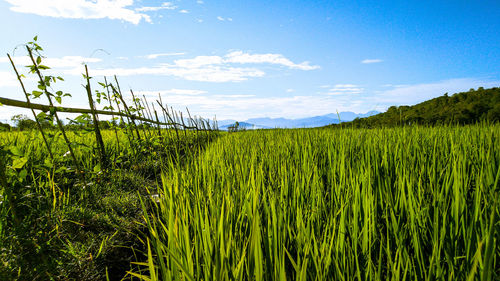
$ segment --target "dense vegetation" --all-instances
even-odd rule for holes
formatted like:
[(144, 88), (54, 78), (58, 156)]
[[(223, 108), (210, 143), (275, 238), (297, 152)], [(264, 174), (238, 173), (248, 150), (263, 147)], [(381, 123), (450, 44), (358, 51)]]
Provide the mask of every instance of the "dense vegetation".
[[(142, 118), (155, 126), (133, 121), (147, 115), (140, 99), (132, 98), (136, 107), (127, 107), (117, 84), (99, 83), (108, 93), (96, 90), (96, 102), (108, 101), (109, 107), (126, 108), (111, 122), (97, 122), (88, 73), (86, 87), (92, 114), (83, 114), (63, 125), (54, 108), (37, 114), (34, 121), (23, 115), (14, 116), (16, 131), (0, 132), (0, 280), (369, 280), (500, 280), (500, 207), (500, 124), (485, 122), (472, 125), (456, 126), (481, 121), (498, 121), (500, 89), (496, 88), (445, 96), (411, 107), (393, 107), (383, 114), (354, 122), (345, 127), (293, 130), (263, 130), (222, 133), (211, 130), (208, 122), (189, 119), (190, 126), (184, 126), (184, 118), (166, 110), (161, 101), (157, 102), (170, 122), (162, 128), (159, 121)], [(39, 75), (38, 90), (24, 93), (27, 99), (45, 96), (58, 102), (70, 95), (47, 90), (62, 77), (42, 76), (42, 55), (34, 59), (33, 52), (42, 51), (35, 39), (26, 46), (33, 63), (29, 72)], [(353, 128), (357, 126), (382, 126), (376, 129)], [(10, 130), (10, 126), (2, 125), (1, 130)]]
[(159, 201), (146, 218), (149, 231), (147, 271), (142, 275), (163, 280), (496, 280), (500, 277), (499, 262), (500, 255), (499, 230), (500, 126), (477, 126), (459, 127), (326, 130), (322, 129), (250, 131), (228, 135), (212, 144), (202, 155), (183, 168), (170, 164), (162, 173), (162, 188)]
[(46, 135), (50, 140), (54, 159), (50, 158), (38, 131), (0, 133), (0, 280), (105, 280), (107, 275), (111, 280), (119, 280), (135, 266), (131, 262), (141, 260), (144, 255), (144, 247), (139, 236), (147, 229), (142, 225), (143, 211), (141, 200), (149, 201), (152, 194), (156, 194), (157, 177), (162, 167), (161, 161), (168, 155), (176, 162), (182, 162), (201, 149), (215, 134), (188, 132), (179, 135), (179, 140), (173, 131), (164, 130), (161, 137), (153, 130), (140, 130), (144, 140), (130, 143), (125, 130), (118, 131), (118, 138), (113, 130), (106, 130), (103, 135), (110, 166), (106, 169), (100, 167), (93, 133), (84, 131), (69, 132), (68, 136), (73, 146), (76, 158), (86, 172), (83, 178), (78, 174), (60, 132), (56, 131), (45, 131)]
[[(415, 124), (426, 125), (453, 124), (474, 124), (481, 121), (496, 122), (500, 121), (500, 88), (496, 88), (484, 89), (481, 87), (476, 90), (472, 89), (467, 92), (457, 93), (450, 96), (448, 94), (432, 99), (426, 101), (413, 106), (392, 106), (385, 112), (369, 117), (356, 119), (350, 122), (344, 122), (341, 126), (350, 126), (366, 128), (369, 127), (394, 126)], [(332, 126), (340, 126), (338, 125), (329, 125)]]

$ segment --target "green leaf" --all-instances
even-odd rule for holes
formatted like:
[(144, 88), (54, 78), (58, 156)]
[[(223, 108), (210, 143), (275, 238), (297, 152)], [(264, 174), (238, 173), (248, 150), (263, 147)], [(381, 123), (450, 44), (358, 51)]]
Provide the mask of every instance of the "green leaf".
[(43, 65), (39, 65), (38, 68), (44, 70), (50, 69), (50, 67)]
[(32, 39), (35, 41), (37, 41), (38, 36), (36, 36)]
[(26, 169), (22, 169), (19, 173), (18, 175), (20, 179), (21, 178), (23, 180), (25, 179), (28, 173)]
[(55, 98), (58, 103), (61, 104), (62, 100), (63, 99), (59, 96), (56, 96)]
[(32, 93), (34, 97), (35, 98), (36, 98), (40, 97), (43, 93), (39, 91), (34, 91), (36, 90), (32, 91)]
[(18, 158), (13, 161), (12, 168), (15, 169), (19, 169), (23, 167), (27, 162), (28, 161), (27, 158), (23, 157), (22, 158)]
[(24, 156), (24, 153), (17, 147), (11, 147), (10, 150), (11, 153), (16, 156), (20, 156), (20, 157)]
[(43, 61), (42, 60), (40, 56), (38, 56), (36, 61), (38, 65), (39, 64)]
[(45, 112), (39, 112), (41, 113), (37, 114), (37, 118), (38, 120), (42, 120), (46, 118), (46, 116), (47, 116)]

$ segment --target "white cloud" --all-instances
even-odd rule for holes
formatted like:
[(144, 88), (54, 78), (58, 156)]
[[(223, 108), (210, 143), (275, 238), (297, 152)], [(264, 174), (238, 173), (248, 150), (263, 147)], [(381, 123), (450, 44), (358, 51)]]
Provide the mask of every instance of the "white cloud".
[(187, 68), (199, 68), (203, 66), (214, 65), (219, 65), (224, 63), (223, 58), (219, 56), (197, 56), (197, 57), (190, 59), (185, 59), (175, 60), (174, 62), (176, 66)]
[(286, 92), (289, 93), (296, 91), (293, 89), (287, 89)]
[[(238, 82), (248, 80), (249, 78), (262, 77), (266, 73), (257, 67), (242, 67), (237, 65), (250, 64), (271, 64), (284, 66), (291, 69), (310, 70), (318, 68), (318, 66), (311, 66), (307, 61), (299, 64), (293, 62), (280, 54), (249, 54), (239, 51), (235, 51), (223, 56), (198, 56), (187, 59), (177, 59), (170, 63), (165, 63), (149, 66), (130, 68), (104, 68), (92, 67), (91, 72), (92, 77), (102, 75), (108, 76), (117, 75), (122, 76), (145, 75), (158, 75), (171, 76), (193, 81), (216, 82)], [(80, 76), (82, 71), (82, 63), (95, 63), (103, 61), (98, 58), (89, 58), (78, 56), (66, 56), (59, 58), (45, 58), (42, 63), (63, 74)], [(144, 56), (144, 58), (153, 59), (163, 56), (172, 56), (181, 55), (185, 53), (159, 53)], [(28, 57), (15, 57), (14, 59), (17, 65), (28, 65), (32, 63)], [(8, 62), (7, 58), (0, 58), (0, 63), (4, 63)]]
[(195, 96), (205, 94), (208, 92), (203, 90), (183, 89), (174, 89), (176, 88), (168, 90), (152, 91), (137, 91), (140, 95), (144, 95), (146, 96), (155, 98), (158, 97), (158, 94), (163, 95), (161, 96), (168, 95), (182, 95)]
[[(188, 59), (179, 59), (175, 60), (170, 64), (161, 64), (151, 67), (127, 68), (95, 69), (92, 71), (93, 75), (118, 75), (122, 76), (141, 75), (161, 75), (172, 76), (194, 81), (217, 82), (234, 82), (245, 81), (252, 77), (261, 77), (265, 75), (265, 72), (255, 67), (250, 68), (246, 67), (235, 67), (234, 64), (273, 64), (285, 66), (291, 69), (310, 70), (319, 68), (319, 66), (311, 66), (307, 61), (299, 64), (293, 62), (280, 54), (248, 54), (240, 51), (236, 51), (223, 56), (198, 56)], [(154, 53), (151, 57), (158, 57)]]
[(0, 87), (14, 87), (19, 86), (19, 82), (17, 80), (16, 76), (12, 73), (4, 71), (0, 71)]
[(144, 56), (145, 58), (150, 59), (157, 59), (158, 57), (173, 56), (178, 56), (183, 55), (186, 53), (178, 52), (176, 53), (165, 53), (151, 54)]
[(203, 21), (203, 19), (197, 19), (197, 20), (198, 23), (202, 23)]
[(168, 10), (172, 10), (177, 9), (177, 6), (176, 6), (170, 2), (164, 2), (161, 6), (145, 7), (136, 8), (135, 10), (139, 12), (148, 12), (162, 10), (166, 9)]
[(189, 11), (184, 9), (182, 10), (180, 10), (179, 13), (185, 13), (185, 14), (189, 13)]
[(358, 85), (350, 84), (337, 84), (336, 83), (335, 88), (354, 88), (359, 87)]
[(201, 0), (197, 0), (197, 2), (196, 0), (197, 4), (202, 4), (205, 2)]
[(213, 95), (213, 97), (220, 98), (246, 98), (255, 97), (255, 95)]
[(219, 16), (216, 18), (220, 21), (226, 21), (226, 20), (231, 22), (232, 20), (233, 22), (233, 19), (229, 17), (228, 18), (224, 18), (224, 17)]
[(265, 73), (257, 69), (251, 68), (241, 68), (212, 66), (208, 66), (197, 68), (189, 68), (172, 65), (165, 65), (157, 67), (125, 68), (95, 69), (92, 72), (93, 75), (100, 75), (107, 76), (116, 75), (121, 76), (144, 75), (159, 75), (172, 76), (192, 81), (215, 82), (238, 82), (247, 80), (251, 77), (262, 77)]
[[(326, 114), (341, 111), (354, 110), (358, 112), (361, 107), (361, 103), (345, 97), (334, 97), (322, 95), (282, 97), (258, 97), (251, 95), (209, 95), (193, 96), (169, 94), (167, 95), (162, 95), (162, 99), (171, 106), (175, 108), (181, 108), (188, 107), (191, 112), (206, 117), (210, 117), (216, 115), (218, 119), (230, 119), (245, 120), (249, 118), (260, 117), (275, 117), (296, 118), (307, 117)], [(308, 108), (305, 112), (304, 108)]]
[(383, 62), (383, 60), (379, 59), (364, 59), (366, 60), (362, 60), (361, 63), (366, 64), (370, 64)]
[(134, 10), (130, 8), (134, 2), (133, 0), (52, 0), (4, 0), (11, 4), (10, 10), (17, 12), (59, 18), (86, 19), (101, 19), (105, 18), (123, 20), (137, 25), (141, 20), (152, 22), (149, 16), (140, 12), (140, 10)]
[(332, 95), (330, 96), (337, 95), (344, 95), (357, 94), (361, 93), (365, 90), (364, 89), (357, 85), (351, 84), (337, 84), (326, 93), (328, 95)]
[(319, 66), (315, 65), (311, 65), (306, 61), (299, 64), (293, 62), (281, 54), (252, 54), (244, 53), (241, 51), (235, 51), (230, 53), (225, 56), (225, 62), (245, 64), (250, 63), (258, 64), (261, 63), (279, 64), (278, 65), (286, 66), (292, 69), (307, 70), (312, 70), (320, 68)]
[[(101, 59), (97, 58), (93, 58), (78, 56), (66, 56), (59, 58), (45, 58), (42, 60), (42, 64), (54, 69), (55, 68), (79, 68), (85, 63), (96, 63), (102, 61)], [(28, 56), (24, 56), (20, 57), (12, 57), (13, 60), (16, 65), (31, 65), (33, 64), (31, 60)], [(0, 58), (0, 63), (10, 63), (8, 58)]]

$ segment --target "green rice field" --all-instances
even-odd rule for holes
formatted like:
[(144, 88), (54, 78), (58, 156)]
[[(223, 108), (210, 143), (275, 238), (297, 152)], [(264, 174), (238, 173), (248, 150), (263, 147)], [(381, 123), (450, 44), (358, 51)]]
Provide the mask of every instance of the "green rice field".
[[(83, 138), (75, 153), (86, 169), (94, 171), (85, 184), (73, 173), (64, 167), (71, 166), (63, 144), (56, 146), (56, 159), (49, 162), (38, 132), (4, 133), (0, 136), (2, 152), (2, 203), (0, 207), (0, 274), (8, 279), (26, 280), (27, 275), (39, 280), (245, 280), (498, 280), (500, 276), (499, 216), (500, 166), (500, 124), (479, 124), (470, 126), (410, 127), (368, 129), (335, 128), (263, 130), (209, 134), (181, 133), (181, 142), (166, 134), (161, 140), (152, 132), (149, 143), (133, 151), (124, 132), (105, 131), (103, 135), (112, 167), (107, 172), (99, 168), (90, 138)], [(117, 261), (117, 254), (129, 258)], [(21, 256), (27, 248), (31, 256)]]

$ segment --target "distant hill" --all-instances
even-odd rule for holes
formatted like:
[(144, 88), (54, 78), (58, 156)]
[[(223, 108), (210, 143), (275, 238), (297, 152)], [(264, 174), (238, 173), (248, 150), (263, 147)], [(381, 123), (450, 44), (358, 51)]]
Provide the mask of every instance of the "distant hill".
[[(239, 124), (238, 126), (239, 130), (247, 130), (264, 129), (268, 129), (271, 127), (267, 127), (253, 124), (245, 122), (238, 122)], [(228, 127), (234, 126), (236, 122), (232, 123), (221, 126), (219, 124), (219, 130), (227, 130), (230, 128)]]
[(483, 120), (493, 122), (500, 121), (500, 89), (498, 87), (487, 89), (481, 87), (476, 90), (472, 89), (467, 92), (456, 93), (450, 96), (447, 93), (442, 96), (411, 106), (392, 106), (385, 112), (370, 117), (354, 119), (353, 121), (341, 123), (344, 126), (364, 127), (393, 126), (415, 124), (429, 125), (446, 124), (472, 124)]
[[(247, 129), (264, 128), (300, 128), (321, 127), (326, 125), (339, 123), (339, 114), (341, 121), (351, 121), (358, 117), (360, 118), (374, 115), (380, 113), (377, 111), (370, 111), (366, 113), (359, 114), (352, 112), (333, 113), (324, 115), (298, 119), (276, 118), (270, 118), (266, 117), (262, 118), (252, 118), (239, 123), (241, 128), (243, 123), (249, 124), (253, 126), (246, 126)], [(236, 120), (222, 120), (218, 122), (220, 130), (227, 130), (229, 126), (235, 125)]]

